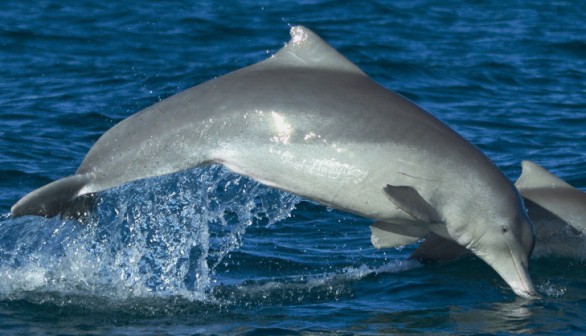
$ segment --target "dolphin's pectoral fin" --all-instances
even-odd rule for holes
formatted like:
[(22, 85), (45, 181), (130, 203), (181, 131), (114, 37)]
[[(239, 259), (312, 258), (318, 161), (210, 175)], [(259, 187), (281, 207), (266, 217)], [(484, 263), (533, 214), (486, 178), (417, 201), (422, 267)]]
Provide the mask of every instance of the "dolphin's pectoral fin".
[(469, 252), (466, 248), (458, 244), (454, 241), (444, 238), (431, 232), (411, 255), (408, 259), (414, 259), (419, 261), (428, 263), (435, 262), (444, 262), (452, 260), (468, 254)]
[(421, 196), (413, 187), (407, 186), (397, 186), (387, 185), (383, 190), (388, 199), (401, 209), (419, 221), (430, 223), (437, 223), (442, 221), (434, 208), (425, 200)]
[(430, 231), (415, 225), (402, 225), (379, 221), (370, 226), (371, 232), (371, 241), (374, 247), (378, 249), (383, 248), (391, 248), (410, 244), (416, 242), (426, 236)]

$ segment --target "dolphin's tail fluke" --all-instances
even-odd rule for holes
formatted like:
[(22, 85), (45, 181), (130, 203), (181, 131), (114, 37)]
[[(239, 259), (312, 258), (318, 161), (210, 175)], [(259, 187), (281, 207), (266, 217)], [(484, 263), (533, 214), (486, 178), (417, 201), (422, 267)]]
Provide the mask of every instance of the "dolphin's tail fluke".
[(63, 217), (76, 218), (84, 217), (93, 205), (93, 195), (88, 195), (78, 196), (81, 189), (88, 183), (90, 179), (88, 175), (73, 175), (56, 181), (42, 187), (28, 194), (18, 201), (11, 209), (11, 213), (12, 217), (18, 217), (28, 215), (34, 215), (48, 217), (53, 217), (61, 213)]

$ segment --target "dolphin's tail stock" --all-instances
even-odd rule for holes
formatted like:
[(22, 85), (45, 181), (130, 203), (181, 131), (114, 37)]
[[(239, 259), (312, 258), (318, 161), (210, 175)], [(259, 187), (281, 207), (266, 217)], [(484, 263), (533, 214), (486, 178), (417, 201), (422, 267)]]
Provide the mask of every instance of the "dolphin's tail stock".
[(53, 217), (59, 214), (66, 218), (71, 218), (78, 219), (86, 216), (92, 210), (95, 198), (93, 194), (89, 194), (78, 196), (79, 192), (90, 180), (89, 176), (79, 174), (66, 177), (46, 185), (26, 195), (15, 204), (11, 209), (11, 213), (12, 217), (18, 217), (28, 215), (34, 215), (48, 217)]

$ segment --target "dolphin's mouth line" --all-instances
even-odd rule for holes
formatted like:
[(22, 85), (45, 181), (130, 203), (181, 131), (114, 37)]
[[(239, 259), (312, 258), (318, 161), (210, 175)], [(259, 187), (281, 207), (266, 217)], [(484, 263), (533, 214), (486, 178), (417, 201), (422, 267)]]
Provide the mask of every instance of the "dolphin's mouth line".
[(528, 289), (528, 286), (526, 285), (524, 280), (521, 274), (522, 274), (519, 270), (519, 268), (515, 259), (513, 256), (513, 255), (512, 251), (510, 247), (507, 242), (508, 249), (509, 247), (509, 252), (514, 266), (521, 284), (525, 292), (526, 293), (530, 296), (531, 296), (533, 295), (533, 291)]

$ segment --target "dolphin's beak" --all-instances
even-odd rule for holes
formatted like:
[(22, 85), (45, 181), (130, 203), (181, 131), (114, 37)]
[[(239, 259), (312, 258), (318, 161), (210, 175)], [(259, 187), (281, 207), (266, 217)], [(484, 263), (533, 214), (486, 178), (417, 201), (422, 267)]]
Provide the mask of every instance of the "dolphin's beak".
[(519, 296), (530, 299), (534, 299), (539, 298), (528, 272), (528, 262), (529, 256), (525, 257), (522, 253), (515, 253), (515, 250), (509, 246), (508, 251), (500, 258), (496, 260), (485, 260), (507, 283), (515, 293)]
[(539, 296), (535, 290), (533, 283), (530, 277), (529, 277), (527, 268), (519, 265), (515, 265), (515, 272), (508, 272), (504, 273), (498, 272), (501, 276), (509, 285), (516, 294), (522, 297), (532, 299), (539, 298)]

